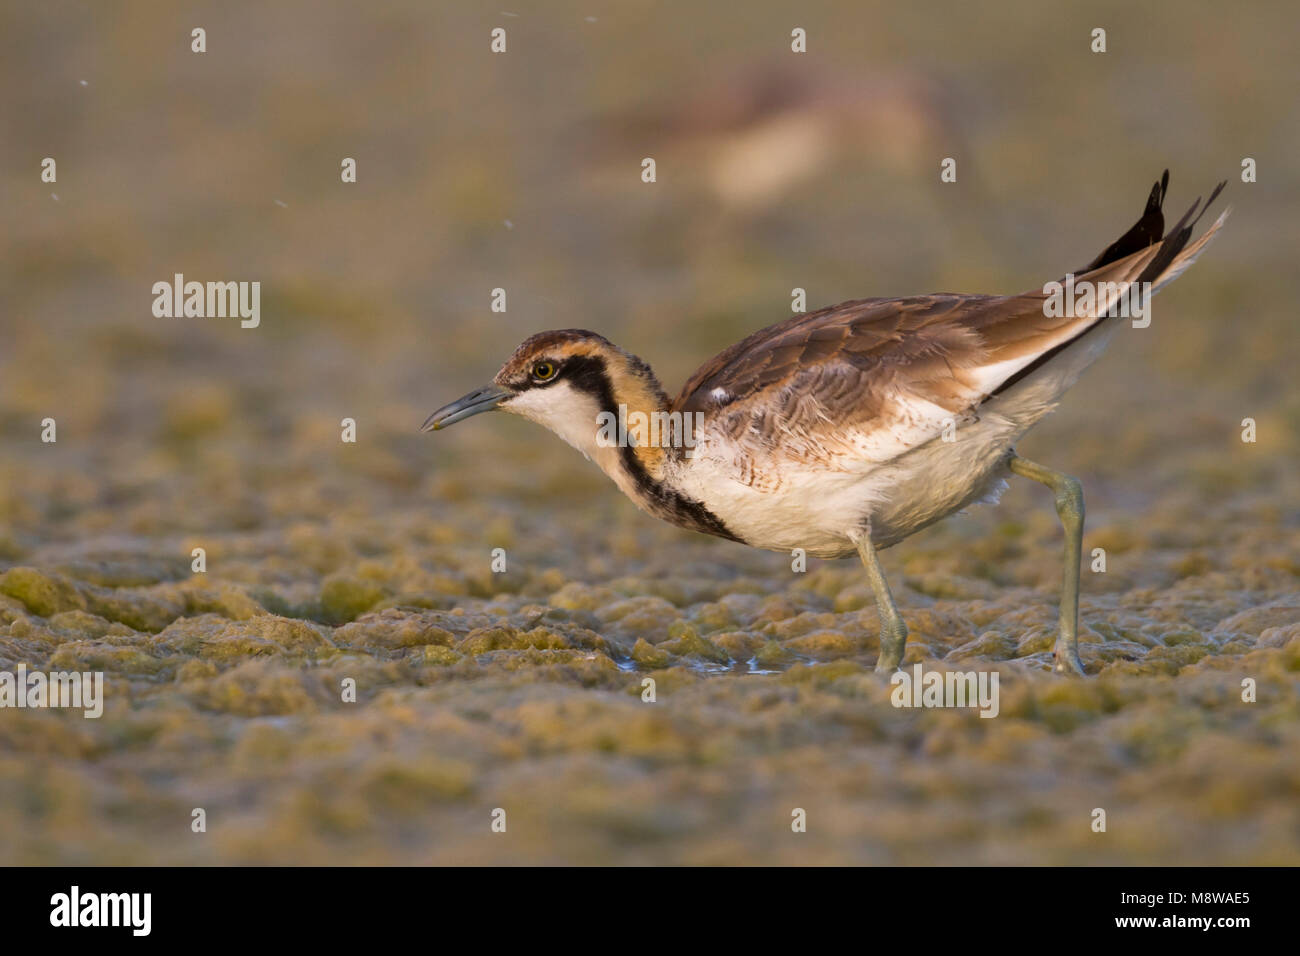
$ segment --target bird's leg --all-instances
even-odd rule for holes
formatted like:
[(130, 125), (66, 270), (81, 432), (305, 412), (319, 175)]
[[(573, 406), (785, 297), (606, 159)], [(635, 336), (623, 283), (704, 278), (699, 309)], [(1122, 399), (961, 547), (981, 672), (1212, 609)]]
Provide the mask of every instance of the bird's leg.
[(1054, 670), (1059, 673), (1071, 672), (1082, 676), (1085, 672), (1078, 656), (1078, 638), (1077, 633), (1082, 541), (1085, 509), (1081, 483), (1075, 478), (1054, 471), (1012, 453), (1007, 465), (1013, 473), (1038, 482), (1052, 489), (1055, 495), (1055, 505), (1064, 530), (1065, 539), (1063, 584), (1060, 606), (1059, 634), (1055, 649)]
[(902, 659), (908, 631), (895, 603), (879, 563), (869, 530), (856, 529), (848, 535), (856, 547), (866, 570), (868, 580), (873, 591), (880, 624), (880, 650), (875, 669), (876, 673), (891, 673), (897, 669)]

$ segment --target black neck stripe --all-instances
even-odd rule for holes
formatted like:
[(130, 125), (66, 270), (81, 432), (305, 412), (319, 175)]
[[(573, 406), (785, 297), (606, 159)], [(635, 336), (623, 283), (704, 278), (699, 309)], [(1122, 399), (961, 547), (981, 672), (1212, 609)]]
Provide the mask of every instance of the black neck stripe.
[[(740, 538), (731, 532), (722, 521), (697, 500), (690, 498), (654, 479), (648, 472), (629, 444), (620, 449), (623, 467), (632, 478), (638, 491), (654, 513), (676, 524), (709, 534), (740, 542)], [(577, 356), (565, 362), (563, 375), (574, 387), (594, 396), (600, 409), (617, 415), (618, 407), (605, 361), (597, 356)]]

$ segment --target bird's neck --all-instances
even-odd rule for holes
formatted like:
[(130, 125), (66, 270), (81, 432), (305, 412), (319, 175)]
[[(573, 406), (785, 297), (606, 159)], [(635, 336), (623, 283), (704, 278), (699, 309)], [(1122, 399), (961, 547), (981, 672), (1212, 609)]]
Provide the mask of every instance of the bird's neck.
[(586, 421), (595, 420), (595, 432), (561, 436), (587, 454), (642, 510), (673, 523), (699, 531), (735, 539), (725, 526), (701, 504), (683, 493), (678, 485), (678, 477), (691, 461), (699, 423), (697, 414), (672, 411), (668, 398), (648, 365), (634, 356), (623, 354), (612, 360), (594, 358), (573, 377), (574, 387), (590, 399)]
[(632, 499), (645, 508), (647, 495), (653, 496), (670, 478), (668, 466), (676, 449), (657, 426), (670, 415), (668, 398), (650, 367), (635, 356), (623, 354), (615, 356), (599, 356), (575, 365), (572, 376), (573, 385), (589, 399), (587, 413), (582, 416), (594, 429), (586, 446), (581, 448)]

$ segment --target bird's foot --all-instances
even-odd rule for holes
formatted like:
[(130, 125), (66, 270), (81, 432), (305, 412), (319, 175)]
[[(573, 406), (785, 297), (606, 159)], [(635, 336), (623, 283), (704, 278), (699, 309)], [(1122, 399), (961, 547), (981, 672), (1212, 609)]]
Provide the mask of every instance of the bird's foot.
[(1070, 674), (1081, 677), (1088, 677), (1075, 648), (1066, 649), (1058, 646), (1054, 655), (1053, 671), (1058, 674)]
[(882, 629), (880, 637), (880, 652), (874, 669), (877, 674), (891, 674), (899, 669), (902, 659), (908, 634), (906, 627), (900, 620), (895, 626)]

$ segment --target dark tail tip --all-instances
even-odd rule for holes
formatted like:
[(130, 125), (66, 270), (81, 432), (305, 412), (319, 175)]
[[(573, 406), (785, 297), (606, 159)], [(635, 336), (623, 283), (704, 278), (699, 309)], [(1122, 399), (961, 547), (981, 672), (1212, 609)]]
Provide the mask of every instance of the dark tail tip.
[(1138, 277), (1137, 282), (1155, 281), (1167, 268), (1188, 243), (1197, 224), (1226, 186), (1228, 180), (1223, 180), (1216, 186), (1203, 206), (1199, 197), (1167, 235), (1159, 252)]
[(1142, 215), (1130, 229), (1079, 272), (1091, 271), (1140, 251), (1161, 240), (1164, 233), (1164, 221), (1162, 205), (1167, 193), (1170, 171), (1166, 169), (1159, 180), (1153, 185)]

